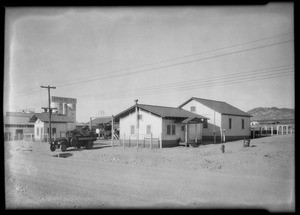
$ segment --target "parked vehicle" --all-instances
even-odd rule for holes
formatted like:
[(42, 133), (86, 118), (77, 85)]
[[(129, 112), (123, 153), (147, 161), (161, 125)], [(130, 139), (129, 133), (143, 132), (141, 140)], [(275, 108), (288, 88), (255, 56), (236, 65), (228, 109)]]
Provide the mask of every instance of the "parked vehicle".
[(80, 149), (78, 148), (85, 147), (86, 149), (90, 149), (93, 148), (94, 142), (97, 138), (96, 134), (94, 132), (90, 131), (88, 127), (85, 127), (81, 129), (76, 129), (71, 131), (67, 131), (66, 133), (66, 137), (62, 137), (58, 138), (55, 140), (51, 141), (50, 148), (51, 151), (55, 151), (55, 150), (60, 148), (62, 152), (66, 151), (68, 147), (74, 147)]

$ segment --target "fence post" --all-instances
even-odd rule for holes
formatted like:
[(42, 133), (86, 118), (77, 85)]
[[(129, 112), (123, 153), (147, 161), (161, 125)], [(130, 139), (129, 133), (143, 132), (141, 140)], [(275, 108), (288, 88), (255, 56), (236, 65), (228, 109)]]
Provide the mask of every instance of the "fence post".
[(152, 149), (152, 133), (151, 131), (150, 138), (150, 149)]
[(160, 147), (162, 150), (162, 134), (161, 132), (160, 143)]
[(123, 135), (123, 148), (125, 148), (125, 132)]
[(260, 138), (262, 135), (262, 127), (260, 125)]

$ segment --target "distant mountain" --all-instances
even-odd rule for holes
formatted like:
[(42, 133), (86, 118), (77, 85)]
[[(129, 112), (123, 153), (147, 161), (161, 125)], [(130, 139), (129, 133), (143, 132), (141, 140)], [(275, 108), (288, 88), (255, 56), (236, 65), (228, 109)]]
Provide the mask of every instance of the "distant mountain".
[(284, 108), (270, 107), (272, 108), (263, 107), (259, 107), (248, 111), (247, 113), (253, 116), (251, 119), (253, 121), (259, 120), (263, 120), (284, 119), (293, 119), (294, 117), (294, 109)]

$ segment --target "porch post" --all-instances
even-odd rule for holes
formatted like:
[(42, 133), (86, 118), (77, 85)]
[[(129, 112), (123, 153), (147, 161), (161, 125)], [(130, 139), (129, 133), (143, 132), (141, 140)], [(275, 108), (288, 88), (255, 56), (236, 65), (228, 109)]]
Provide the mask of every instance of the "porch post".
[(161, 132), (160, 139), (160, 147), (162, 150), (162, 145), (163, 137)]
[(188, 136), (188, 131), (187, 133), (188, 127), (188, 123), (186, 123), (185, 128), (185, 147), (187, 147), (188, 138), (187, 134)]
[(197, 123), (195, 123), (195, 143), (197, 143)]
[(273, 126), (271, 126), (271, 134), (273, 137)]
[(220, 128), (220, 132), (221, 144), (223, 141), (223, 135), (222, 128)]

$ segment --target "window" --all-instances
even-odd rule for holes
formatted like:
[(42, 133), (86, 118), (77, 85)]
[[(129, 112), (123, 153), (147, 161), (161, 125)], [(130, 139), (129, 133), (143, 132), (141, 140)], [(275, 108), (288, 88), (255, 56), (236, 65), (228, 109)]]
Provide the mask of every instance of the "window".
[(167, 135), (175, 135), (176, 131), (176, 129), (175, 125), (167, 125)]
[(196, 111), (196, 107), (195, 106), (191, 106), (190, 109), (191, 112), (195, 112)]
[(205, 119), (203, 123), (203, 128), (208, 128), (208, 123), (206, 119)]
[(49, 134), (49, 128), (47, 128), (47, 134)]
[(56, 134), (56, 128), (52, 128), (52, 134)]
[(242, 129), (244, 129), (244, 119), (242, 119)]
[(36, 129), (37, 136), (39, 136), (39, 128)]
[(135, 126), (133, 125), (131, 125), (131, 134), (134, 134), (135, 132), (135, 128), (134, 130)]
[(175, 135), (176, 131), (176, 129), (175, 125), (172, 125), (172, 135)]
[(167, 135), (170, 135), (171, 133), (171, 125), (167, 125)]
[(233, 128), (232, 127), (232, 120), (233, 119), (229, 118), (229, 129)]
[(185, 126), (183, 124), (181, 127), (181, 131), (185, 131)]
[(147, 125), (146, 130), (146, 134), (151, 134), (151, 125)]
[(138, 116), (139, 121), (140, 120), (142, 120), (142, 115), (140, 113)]

